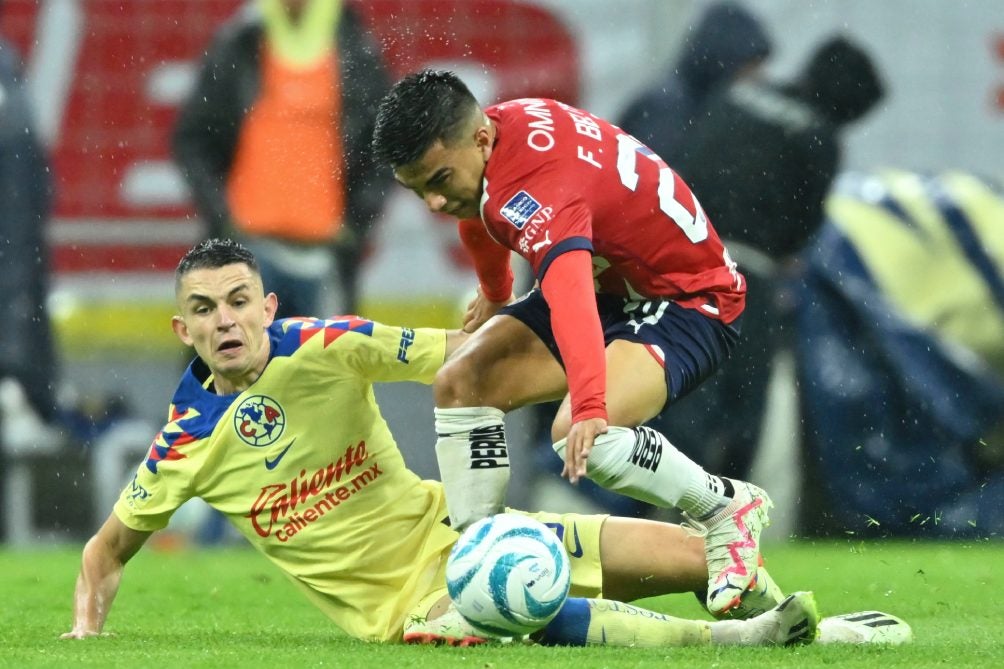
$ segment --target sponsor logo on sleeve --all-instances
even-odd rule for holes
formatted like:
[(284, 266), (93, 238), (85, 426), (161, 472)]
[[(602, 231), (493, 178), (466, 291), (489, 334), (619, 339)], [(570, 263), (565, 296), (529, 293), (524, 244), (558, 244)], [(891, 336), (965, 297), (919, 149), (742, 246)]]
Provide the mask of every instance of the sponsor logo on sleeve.
[(523, 230), (522, 235), (519, 240), (519, 248), (522, 253), (527, 254), (532, 250), (535, 253), (545, 246), (550, 245), (551, 241), (549, 235), (550, 230), (545, 230), (545, 240), (538, 241), (534, 241), (543, 226), (554, 218), (554, 208), (549, 205), (541, 208), (529, 221)]
[(397, 360), (409, 365), (408, 352), (409, 347), (414, 343), (415, 333), (413, 329), (409, 328), (403, 328), (397, 356)]
[(541, 207), (540, 203), (524, 190), (521, 190), (507, 202), (503, 206), (500, 210), (500, 214), (516, 228), (522, 230), (527, 223)]
[(138, 509), (145, 505), (146, 501), (150, 498), (150, 492), (138, 482), (138, 475), (134, 474), (133, 478), (130, 484), (124, 494), (124, 498), (126, 502), (130, 507)]
[(549, 235), (550, 230), (545, 230), (545, 237), (540, 241), (531, 245), (531, 250), (535, 253), (544, 247), (552, 244)]

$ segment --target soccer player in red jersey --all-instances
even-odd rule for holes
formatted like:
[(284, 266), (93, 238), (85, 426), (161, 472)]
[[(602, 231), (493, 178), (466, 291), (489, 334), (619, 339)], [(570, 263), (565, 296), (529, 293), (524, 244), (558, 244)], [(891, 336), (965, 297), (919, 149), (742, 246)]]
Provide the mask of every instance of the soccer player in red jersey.
[[(482, 109), (464, 83), (452, 72), (427, 70), (402, 78), (380, 104), (373, 144), (377, 158), (393, 167), (396, 179), (424, 200), (431, 210), (458, 217), (460, 236), (474, 259), (480, 287), (465, 316), (464, 329), (477, 332), (435, 376), (437, 454), (452, 522), (459, 528), (501, 509), (509, 472), (503, 425), (504, 412), (535, 402), (564, 398), (552, 428), (555, 451), (564, 459), (563, 474), (573, 482), (585, 475), (608, 489), (663, 507), (679, 508), (705, 533), (709, 572), (707, 604), (718, 615), (737, 605), (755, 577), (761, 529), (768, 523), (769, 497), (757, 486), (708, 474), (658, 432), (641, 425), (708, 377), (728, 356), (737, 341), (746, 285), (691, 190), (659, 156), (617, 127), (585, 111), (548, 99), (517, 99)], [(512, 298), (511, 250), (526, 258), (535, 273), (538, 287), (517, 301)]]

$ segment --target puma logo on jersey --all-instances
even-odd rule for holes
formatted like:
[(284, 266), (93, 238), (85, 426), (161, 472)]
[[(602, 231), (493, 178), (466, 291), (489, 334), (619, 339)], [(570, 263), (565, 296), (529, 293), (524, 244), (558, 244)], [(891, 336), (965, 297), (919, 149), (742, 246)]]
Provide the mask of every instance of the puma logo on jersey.
[(541, 248), (545, 246), (551, 245), (552, 242), (549, 238), (549, 230), (546, 230), (544, 239), (539, 242), (532, 244), (531, 248), (533, 252), (537, 252)]

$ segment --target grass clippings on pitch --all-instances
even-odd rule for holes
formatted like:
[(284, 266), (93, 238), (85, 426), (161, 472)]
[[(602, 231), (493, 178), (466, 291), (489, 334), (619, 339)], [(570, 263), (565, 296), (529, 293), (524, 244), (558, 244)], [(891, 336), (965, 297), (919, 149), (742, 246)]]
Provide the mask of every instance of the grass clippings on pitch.
[[(79, 548), (0, 552), (3, 604), (0, 616), (0, 667), (307, 667), (397, 667), (488, 669), (573, 666), (577, 669), (639, 667), (771, 667), (799, 669), (814, 667), (909, 669), (940, 666), (984, 668), (1004, 666), (1004, 603), (995, 595), (1004, 588), (1004, 542), (928, 543), (831, 541), (770, 546), (767, 565), (783, 588), (814, 590), (823, 615), (875, 608), (904, 617), (914, 627), (915, 643), (897, 648), (815, 646), (795, 648), (701, 648), (667, 649), (499, 647), (462, 649), (368, 644), (346, 638), (285, 581), (285, 577), (251, 549), (206, 549), (171, 552), (143, 551), (129, 566), (106, 628), (111, 636), (83, 641), (58, 640), (71, 624), (72, 591), (79, 563)], [(644, 605), (687, 617), (703, 616), (692, 595), (681, 595), (644, 601)]]

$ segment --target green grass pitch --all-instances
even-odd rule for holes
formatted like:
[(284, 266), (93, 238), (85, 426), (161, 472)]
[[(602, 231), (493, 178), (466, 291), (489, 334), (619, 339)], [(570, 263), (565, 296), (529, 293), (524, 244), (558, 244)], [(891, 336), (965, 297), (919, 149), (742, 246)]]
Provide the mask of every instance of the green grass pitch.
[[(368, 644), (346, 638), (305, 601), (266, 560), (247, 548), (207, 549), (165, 552), (146, 549), (130, 563), (106, 628), (111, 636), (83, 641), (57, 639), (70, 628), (72, 591), (78, 567), (79, 548), (0, 552), (3, 601), (0, 616), (0, 667), (343, 667), (500, 669), (506, 667), (573, 667), (580, 669), (635, 667), (838, 668), (1004, 667), (1004, 603), (998, 595), (1004, 587), (1004, 543), (813, 542), (803, 541), (769, 546), (768, 565), (783, 588), (814, 590), (823, 615), (867, 609), (883, 610), (903, 617), (914, 627), (915, 643), (899, 648), (813, 646), (796, 648), (664, 649), (504, 647), (462, 649)], [(680, 595), (647, 600), (641, 604), (686, 617), (703, 616), (692, 596)]]

